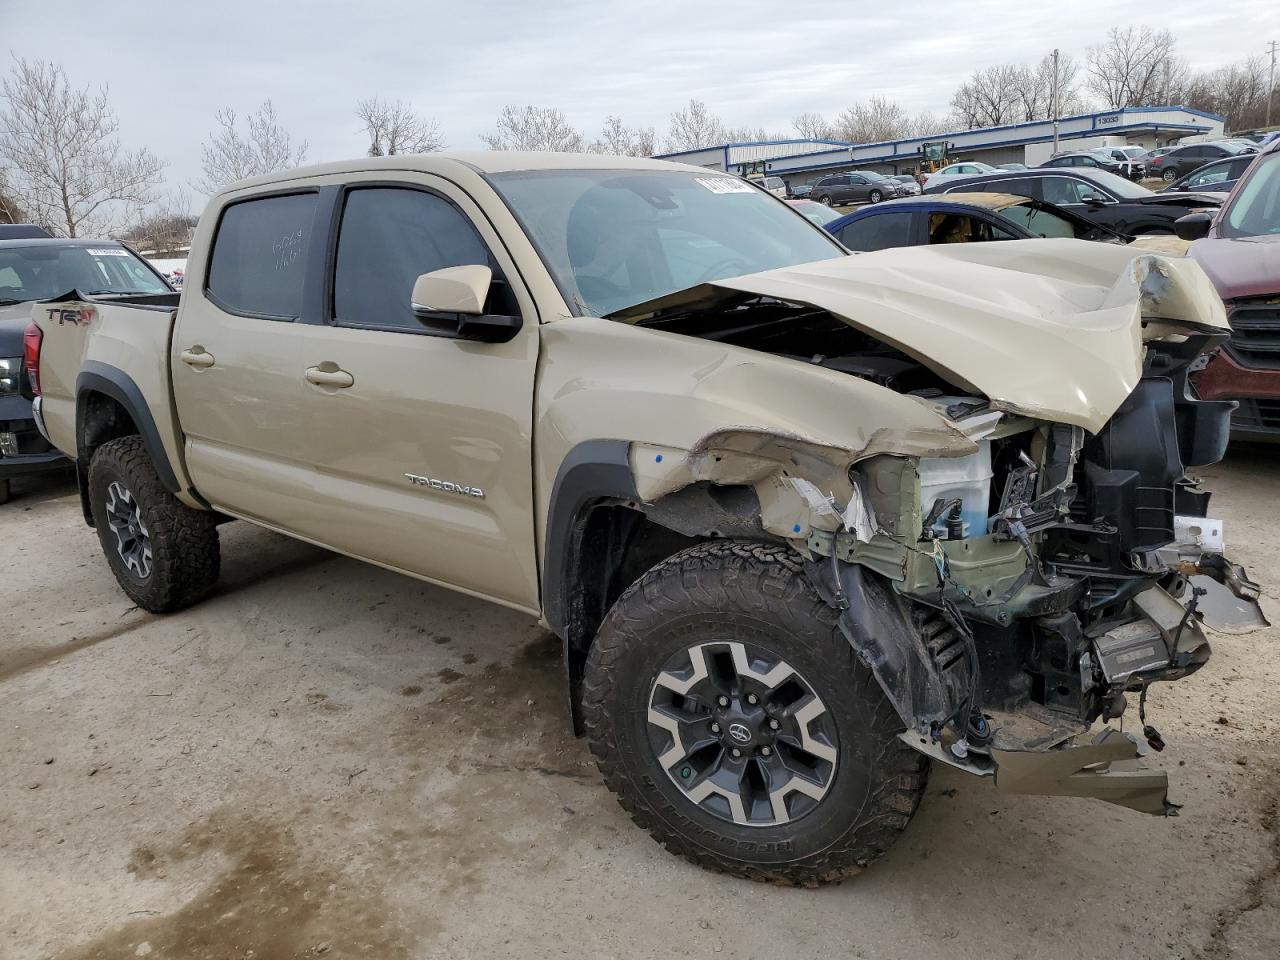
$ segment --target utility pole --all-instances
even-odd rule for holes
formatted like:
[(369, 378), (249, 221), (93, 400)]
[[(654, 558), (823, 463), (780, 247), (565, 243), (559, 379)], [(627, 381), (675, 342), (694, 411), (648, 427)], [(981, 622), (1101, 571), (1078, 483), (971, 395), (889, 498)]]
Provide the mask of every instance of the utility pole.
[(1265, 126), (1270, 126), (1271, 122), (1271, 106), (1275, 88), (1275, 74), (1277, 50), (1277, 41), (1274, 40), (1269, 42), (1270, 62), (1269, 79), (1268, 83)]
[[(1051, 110), (1053, 122), (1053, 153), (1058, 154), (1059, 145), (1059, 48), (1053, 48), (1053, 74), (1051, 86)], [(1274, 63), (1274, 51), (1273, 53), (1273, 65)]]

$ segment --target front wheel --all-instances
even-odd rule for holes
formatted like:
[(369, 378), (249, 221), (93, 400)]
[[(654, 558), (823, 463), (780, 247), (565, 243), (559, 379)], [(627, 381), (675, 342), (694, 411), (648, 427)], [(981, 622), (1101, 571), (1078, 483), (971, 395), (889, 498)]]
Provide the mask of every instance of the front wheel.
[(822, 195), (818, 197), (818, 202), (829, 207), (832, 205), (832, 199), (830, 195)]
[(10, 481), (7, 479), (0, 479), (0, 505), (7, 503), (10, 498), (11, 492)]
[(95, 451), (90, 464), (88, 482), (90, 506), (102, 548), (120, 586), (141, 609), (157, 613), (181, 609), (205, 597), (217, 582), (221, 553), (213, 514), (192, 509), (178, 501), (160, 482), (141, 437), (131, 436), (108, 441)]
[(883, 196), (881, 190), (872, 190), (869, 194), (869, 199), (870, 203), (875, 204), (881, 202)]
[(814, 593), (794, 555), (784, 547), (716, 540), (684, 551), (653, 568), (623, 594), (601, 626), (587, 662), (584, 689), (584, 717), (591, 748), (606, 781), (633, 819), (671, 851), (701, 866), (759, 880), (806, 886), (844, 879), (883, 854), (909, 822), (924, 790), (928, 762), (896, 738), (903, 726), (869, 670), (835, 628), (835, 613)]
[(1162, 180), (1166, 183), (1171, 183), (1178, 179), (1178, 175), (1176, 169), (1171, 168), (1163, 171), (1161, 175)]

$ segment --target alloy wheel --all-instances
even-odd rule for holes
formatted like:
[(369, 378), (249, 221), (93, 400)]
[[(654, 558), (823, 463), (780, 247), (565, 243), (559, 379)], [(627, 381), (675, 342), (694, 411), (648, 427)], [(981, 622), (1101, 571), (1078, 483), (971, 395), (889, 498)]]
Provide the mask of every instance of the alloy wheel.
[(115, 537), (117, 553), (127, 569), (141, 580), (147, 579), (152, 571), (152, 551), (150, 537), (141, 513), (141, 508), (128, 488), (118, 481), (112, 481), (108, 487), (105, 507), (107, 523)]
[(658, 763), (686, 798), (705, 812), (739, 826), (768, 827), (792, 822), (815, 809), (833, 784), (839, 753), (835, 720), (812, 686), (789, 663), (759, 646), (731, 640), (717, 640), (688, 647), (671, 657), (652, 683), (648, 708), (648, 738)]

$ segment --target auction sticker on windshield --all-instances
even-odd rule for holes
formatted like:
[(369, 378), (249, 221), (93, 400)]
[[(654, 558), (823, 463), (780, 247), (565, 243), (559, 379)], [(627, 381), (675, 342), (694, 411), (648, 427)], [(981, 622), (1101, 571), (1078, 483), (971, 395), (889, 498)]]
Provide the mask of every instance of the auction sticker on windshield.
[(746, 182), (727, 177), (717, 177), (713, 178), (696, 178), (697, 182), (712, 192), (718, 194), (741, 193), (752, 193), (755, 189)]
[(91, 248), (86, 251), (91, 255), (96, 256), (112, 256), (129, 257), (129, 252), (122, 248), (113, 248), (95, 249)]

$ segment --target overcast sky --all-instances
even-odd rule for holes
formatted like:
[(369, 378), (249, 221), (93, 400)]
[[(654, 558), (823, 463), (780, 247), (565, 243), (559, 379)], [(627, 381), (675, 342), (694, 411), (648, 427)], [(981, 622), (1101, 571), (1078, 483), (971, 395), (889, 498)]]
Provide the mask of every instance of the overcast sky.
[(790, 118), (804, 110), (833, 114), (852, 101), (880, 94), (910, 109), (945, 113), (952, 90), (974, 69), (1000, 62), (1033, 62), (1056, 46), (1083, 61), (1086, 49), (1114, 25), (1144, 22), (1171, 29), (1192, 69), (1206, 69), (1262, 52), (1266, 41), (1280, 38), (1279, 0), (1142, 0), (883, 2), (794, 1), (726, 3), (499, 0), (316, 2), (272, 0), (147, 3), (130, 0), (0, 0), (0, 53), (6, 71), (14, 55), (60, 61), (74, 83), (107, 84), (128, 146), (147, 145), (168, 164), (165, 177), (174, 185), (198, 178), (200, 146), (220, 105), (232, 105), (243, 115), (270, 97), (285, 127), (310, 142), (311, 161), (358, 156), (367, 146), (351, 110), (358, 99), (374, 95), (410, 100), (421, 113), (438, 118), (450, 148), (474, 149), (504, 103), (555, 106), (591, 138), (611, 112), (633, 126), (655, 126), (661, 138), (671, 112), (696, 96), (729, 124), (790, 131)]

